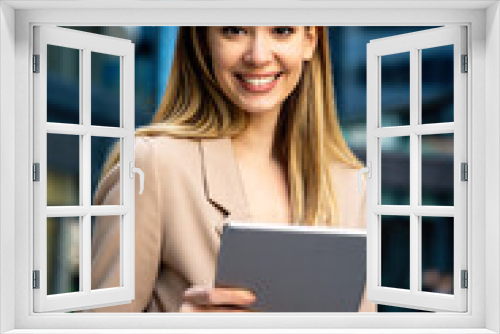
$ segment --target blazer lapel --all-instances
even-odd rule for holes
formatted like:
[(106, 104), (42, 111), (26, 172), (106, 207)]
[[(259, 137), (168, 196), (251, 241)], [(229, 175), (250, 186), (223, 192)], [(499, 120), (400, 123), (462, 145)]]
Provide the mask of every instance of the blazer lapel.
[[(205, 191), (209, 202), (224, 213), (226, 219), (239, 220), (244, 220), (249, 218), (249, 211), (240, 174), (238, 165), (233, 152), (231, 141), (228, 137), (219, 139), (201, 139), (200, 144), (205, 184)], [(220, 233), (222, 229), (224, 222), (218, 227)]]

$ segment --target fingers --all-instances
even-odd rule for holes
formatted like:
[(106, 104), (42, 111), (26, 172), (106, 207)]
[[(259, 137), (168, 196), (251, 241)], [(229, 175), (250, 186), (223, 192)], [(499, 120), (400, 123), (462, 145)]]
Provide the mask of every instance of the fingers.
[(243, 289), (214, 287), (205, 287), (195, 286), (185, 291), (184, 296), (184, 301), (188, 303), (193, 304), (199, 307), (214, 306), (232, 308), (235, 306), (247, 306), (255, 302), (256, 298), (252, 292)]
[(234, 306), (230, 305), (221, 306), (217, 305), (212, 305), (208, 306), (204, 305), (197, 305), (189, 303), (183, 303), (180, 309), (180, 312), (187, 312), (191, 313), (196, 312), (205, 312), (203, 313), (209, 312), (213, 313), (220, 312), (228, 313), (239, 312), (237, 313), (246, 312), (254, 312), (254, 311), (241, 307)]

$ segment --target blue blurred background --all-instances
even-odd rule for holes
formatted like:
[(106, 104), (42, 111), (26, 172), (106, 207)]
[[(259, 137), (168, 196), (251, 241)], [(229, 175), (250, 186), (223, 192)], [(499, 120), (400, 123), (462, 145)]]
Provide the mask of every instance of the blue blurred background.
[[(360, 160), (366, 162), (366, 46), (370, 40), (432, 28), (428, 27), (350, 27), (329, 27), (329, 36), (336, 102), (339, 120), (347, 141)], [(152, 119), (165, 91), (176, 41), (178, 27), (66, 27), (72, 29), (132, 40), (135, 45), (135, 116), (136, 128), (148, 124)], [(48, 111), (47, 122), (80, 123), (79, 106), (79, 70), (78, 51), (49, 45), (48, 56)], [(447, 46), (422, 51), (422, 123), (453, 122), (453, 47)], [(453, 219), (428, 217), (422, 220), (422, 262), (423, 290), (444, 293), (453, 293)], [(78, 291), (79, 281), (78, 219), (70, 219), (61, 224), (56, 217), (48, 223), (48, 293), (53, 294)], [(453, 205), (453, 135), (422, 136), (422, 205)], [(48, 205), (79, 205), (79, 159), (78, 136), (48, 135)], [(409, 289), (409, 217), (382, 216), (382, 286)], [(120, 63), (118, 57), (92, 53), (92, 125), (119, 126), (119, 75)], [(382, 56), (382, 126), (409, 125), (409, 54)], [(409, 204), (409, 137), (384, 138), (382, 145), (382, 204)], [(103, 137), (93, 137), (92, 142), (92, 192), (96, 189), (102, 166), (115, 140)], [(406, 312), (415, 310), (379, 305), (378, 312)]]

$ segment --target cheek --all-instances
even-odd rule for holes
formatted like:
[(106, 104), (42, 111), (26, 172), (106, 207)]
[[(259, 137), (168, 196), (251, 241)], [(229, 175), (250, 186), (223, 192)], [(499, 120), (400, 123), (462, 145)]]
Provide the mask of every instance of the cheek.
[(298, 58), (301, 52), (300, 50), (301, 50), (300, 44), (296, 43), (286, 43), (282, 44), (278, 44), (275, 49), (278, 54), (285, 58), (292, 59)]
[(275, 51), (283, 57), (289, 59), (296, 60), (300, 59), (303, 60), (306, 55), (306, 47), (305, 43), (301, 40), (295, 40), (288, 43), (277, 43)]
[(295, 58), (288, 59), (285, 65), (290, 75), (293, 80), (298, 80), (300, 77), (302, 73), (303, 69), (303, 59), (300, 57), (293, 57)]
[(215, 52), (213, 55), (213, 63), (215, 74), (218, 79), (228, 78), (231, 74), (232, 69), (235, 65), (235, 56), (230, 53), (225, 53)]
[(231, 69), (234, 63), (227, 53), (223, 53), (215, 51), (212, 56), (213, 62), (213, 66), (215, 79), (223, 93), (227, 96), (231, 96), (234, 89), (233, 86), (234, 85), (232, 75)]
[(296, 88), (300, 81), (302, 76), (303, 68), (302, 58), (298, 57), (299, 58), (295, 58), (288, 63), (287, 72), (288, 70), (288, 75), (283, 87), (287, 92), (289, 94)]
[(301, 71), (303, 65), (305, 53), (300, 44), (296, 43), (292, 44), (287, 44), (280, 46), (277, 52), (281, 59), (283, 65), (288, 71), (292, 72)]

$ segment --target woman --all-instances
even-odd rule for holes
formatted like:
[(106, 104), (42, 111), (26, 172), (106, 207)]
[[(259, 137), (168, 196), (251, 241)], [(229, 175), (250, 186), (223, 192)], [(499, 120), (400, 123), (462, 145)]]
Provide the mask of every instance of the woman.
[[(206, 312), (244, 311), (258, 297), (245, 290), (213, 287), (220, 234), (224, 222), (233, 219), (285, 224), (320, 225), (365, 228), (365, 200), (356, 193), (356, 171), (362, 166), (345, 143), (337, 121), (333, 103), (332, 84), (327, 32), (326, 27), (180, 27), (173, 65), (165, 97), (152, 125), (136, 130), (136, 165), (146, 173), (144, 193), (136, 198), (136, 299), (130, 304), (101, 308), (94, 311), (111, 312), (157, 311)], [(94, 233), (92, 284), (94, 288), (119, 286), (119, 254), (119, 224), (111, 224), (112, 217), (99, 217)], [(118, 204), (120, 199), (118, 156), (115, 151), (108, 162), (95, 199), (96, 204)], [(375, 306), (364, 298), (360, 304), (361, 311), (375, 311)]]

